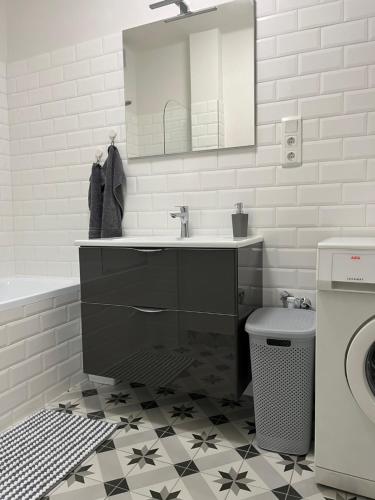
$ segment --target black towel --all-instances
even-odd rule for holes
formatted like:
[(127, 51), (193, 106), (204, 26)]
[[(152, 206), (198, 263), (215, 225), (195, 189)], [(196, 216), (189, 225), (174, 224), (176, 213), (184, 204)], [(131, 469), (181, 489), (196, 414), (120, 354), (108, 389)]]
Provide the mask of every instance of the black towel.
[(94, 163), (92, 167), (92, 171), (90, 179), (88, 198), (88, 203), (90, 211), (89, 234), (89, 239), (101, 238), (103, 205), (104, 183), (104, 177), (101, 165), (98, 163)]
[(101, 238), (122, 237), (122, 222), (124, 210), (124, 200), (122, 187), (125, 182), (125, 176), (122, 161), (118, 149), (112, 145), (108, 149), (108, 157), (103, 167), (105, 179), (105, 183), (103, 201), (103, 207), (101, 233)]

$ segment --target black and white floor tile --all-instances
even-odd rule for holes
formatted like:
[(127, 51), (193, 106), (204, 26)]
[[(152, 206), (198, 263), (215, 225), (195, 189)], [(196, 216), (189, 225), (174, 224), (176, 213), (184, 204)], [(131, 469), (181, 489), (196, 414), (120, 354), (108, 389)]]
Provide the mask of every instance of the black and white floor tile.
[(111, 387), (87, 382), (82, 388), (74, 388), (51, 405), (63, 412), (83, 414), (89, 417), (115, 421), (118, 425), (118, 430), (72, 473), (49, 495), (48, 500), (98, 500), (114, 498), (118, 500), (139, 500), (143, 498), (162, 500), (247, 500), (355, 500), (355, 496), (317, 485), (314, 480), (314, 458), (312, 454), (300, 457), (274, 453), (260, 449), (257, 445), (252, 398), (244, 398), (240, 401), (215, 400), (196, 394), (182, 395), (165, 388), (151, 389), (138, 384), (127, 384)]

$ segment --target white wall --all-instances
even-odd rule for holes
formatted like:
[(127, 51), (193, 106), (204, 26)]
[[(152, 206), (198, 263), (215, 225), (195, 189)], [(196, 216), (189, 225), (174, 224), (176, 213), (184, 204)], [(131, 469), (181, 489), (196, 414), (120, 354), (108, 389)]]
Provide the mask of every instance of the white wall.
[[(62, 47), (120, 31), (126, 27), (135, 26), (147, 16), (154, 19), (160, 18), (160, 12), (149, 12), (148, 3), (135, 0), (41, 0), (8, 0), (9, 29), (9, 61), (32, 56), (48, 50), (54, 50)], [(169, 11), (175, 11), (168, 6)]]
[[(55, 50), (70, 45), (74, 45), (95, 38), (118, 32), (124, 29), (173, 16), (179, 12), (176, 6), (170, 6), (151, 11), (148, 6), (153, 1), (136, 0), (6, 0), (8, 8), (8, 22), (11, 29), (9, 29), (8, 42), (9, 47), (8, 54), (10, 61), (26, 58), (43, 52)], [(207, 5), (224, 3), (229, 0), (219, 0), (215, 2), (211, 0), (191, 0), (191, 8), (203, 8)]]
[(0, 276), (9, 275), (14, 273), (13, 223), (12, 197), (10, 163), (9, 150), (9, 127), (8, 112), (7, 91), (6, 68), (7, 39), (6, 38), (7, 29), (6, 20), (6, 5), (5, 0), (0, 0), (0, 176), (1, 180), (0, 185)]
[(7, 9), (6, 0), (0, 0), (0, 61), (6, 61), (7, 59)]
[[(264, 280), (266, 303), (277, 303), (279, 289), (285, 289), (313, 297), (315, 288), (316, 243), (325, 237), (337, 235), (375, 235), (375, 2), (371, 0), (278, 0), (259, 0), (257, 12), (257, 147), (238, 151), (200, 154), (159, 160), (133, 162), (126, 167), (128, 186), (125, 227), (128, 234), (147, 233), (178, 233), (178, 222), (170, 219), (167, 212), (175, 205), (185, 203), (191, 207), (193, 233), (230, 234), (232, 205), (242, 200), (250, 214), (250, 231), (265, 235)], [(77, 252), (72, 245), (73, 239), (85, 236), (87, 231), (87, 181), (95, 147), (106, 142), (109, 127), (117, 126), (120, 133), (120, 145), (123, 152), (123, 100), (120, 33), (115, 30), (114, 37), (98, 38), (86, 44), (73, 45), (72, 39), (64, 51), (54, 52), (52, 43), (44, 45), (44, 55), (9, 64), (8, 75), (17, 252), (17, 272), (49, 274), (77, 274)], [(280, 118), (300, 112), (304, 120), (303, 168), (280, 169)]]
[(1, 179), (0, 186), (0, 276), (9, 275), (13, 274), (14, 270), (13, 226), (13, 217), (12, 196), (11, 177), (9, 151), (9, 134), (6, 86), (6, 66), (4, 62), (0, 61), (0, 175)]

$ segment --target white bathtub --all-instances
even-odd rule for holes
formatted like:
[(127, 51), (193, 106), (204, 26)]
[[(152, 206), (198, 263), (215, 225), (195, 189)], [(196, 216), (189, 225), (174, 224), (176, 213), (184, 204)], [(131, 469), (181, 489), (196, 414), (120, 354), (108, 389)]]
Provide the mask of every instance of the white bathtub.
[(34, 276), (30, 277), (0, 278), (0, 429), (7, 427), (37, 409), (42, 407), (77, 383), (84, 379), (82, 368), (82, 346), (80, 312), (80, 288), (78, 279), (41, 277)]
[(32, 276), (20, 277), (0, 278), (0, 313), (4, 310), (40, 301), (47, 298), (72, 292), (77, 291), (79, 286), (79, 280), (74, 278), (56, 278)]

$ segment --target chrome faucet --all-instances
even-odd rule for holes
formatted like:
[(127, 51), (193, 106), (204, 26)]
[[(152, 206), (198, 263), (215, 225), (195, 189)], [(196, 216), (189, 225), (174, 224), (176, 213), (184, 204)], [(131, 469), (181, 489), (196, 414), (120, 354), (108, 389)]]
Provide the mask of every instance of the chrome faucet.
[(181, 211), (175, 212), (170, 212), (170, 214), (173, 219), (180, 218), (181, 220), (181, 238), (188, 238), (189, 236), (189, 210), (188, 206), (179, 206), (180, 210)]

